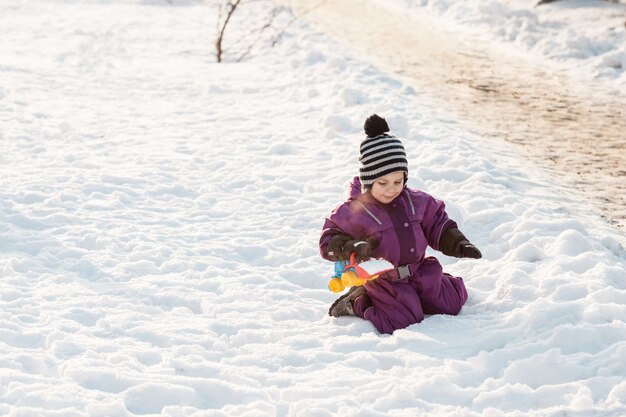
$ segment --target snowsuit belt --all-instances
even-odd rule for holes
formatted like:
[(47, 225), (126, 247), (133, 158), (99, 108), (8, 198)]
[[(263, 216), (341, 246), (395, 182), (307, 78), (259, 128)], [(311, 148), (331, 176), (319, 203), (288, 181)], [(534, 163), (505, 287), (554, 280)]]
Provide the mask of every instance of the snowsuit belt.
[(394, 281), (405, 279), (413, 275), (418, 269), (422, 262), (418, 263), (412, 263), (400, 266), (399, 266), (388, 272), (390, 278)]

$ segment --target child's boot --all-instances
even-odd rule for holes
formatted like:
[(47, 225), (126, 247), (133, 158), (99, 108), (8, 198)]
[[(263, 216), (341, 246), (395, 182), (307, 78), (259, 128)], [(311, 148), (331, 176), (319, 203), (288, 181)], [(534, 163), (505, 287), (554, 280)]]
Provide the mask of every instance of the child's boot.
[(329, 310), (329, 315), (334, 317), (347, 316), (355, 316), (353, 305), (354, 300), (361, 295), (366, 293), (365, 286), (357, 286), (355, 287), (351, 287), (349, 291), (345, 294), (338, 298), (332, 305)]

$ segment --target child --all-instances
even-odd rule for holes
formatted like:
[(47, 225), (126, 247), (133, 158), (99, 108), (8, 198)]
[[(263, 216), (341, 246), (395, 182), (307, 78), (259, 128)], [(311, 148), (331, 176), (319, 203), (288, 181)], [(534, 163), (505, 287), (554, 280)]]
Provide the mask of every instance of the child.
[(398, 267), (363, 286), (353, 287), (330, 307), (329, 315), (336, 317), (348, 315), (358, 316), (372, 322), (379, 332), (391, 334), (395, 330), (423, 321), (425, 314), (458, 314), (468, 297), (463, 279), (444, 273), (438, 259), (424, 256), (427, 245), (447, 255), (457, 257), (482, 258), (480, 251), (469, 242), (446, 213), (444, 203), (423, 192), (406, 187), (408, 166), (405, 150), (400, 140), (389, 134), (389, 127), (384, 118), (374, 114), (365, 120), (364, 129), (367, 136), (360, 146), (360, 175), (352, 180), (349, 200), (335, 209), (325, 221), (319, 244), (322, 257), (330, 261), (347, 260), (353, 251), (362, 261), (370, 257), (384, 258)]

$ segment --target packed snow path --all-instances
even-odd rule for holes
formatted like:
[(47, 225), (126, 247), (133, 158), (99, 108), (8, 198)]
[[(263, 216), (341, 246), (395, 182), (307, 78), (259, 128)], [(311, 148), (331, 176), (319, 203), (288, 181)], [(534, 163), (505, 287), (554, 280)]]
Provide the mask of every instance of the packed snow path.
[(521, 145), (516, 151), (523, 157), (531, 157), (541, 168), (552, 172), (556, 180), (571, 188), (573, 193), (586, 196), (601, 210), (609, 221), (621, 227), (626, 226), (626, 93), (598, 81), (586, 80), (561, 67), (538, 61), (520, 53), (515, 54), (466, 33), (454, 32), (438, 19), (414, 12), (410, 13), (370, 0), (292, 0), (298, 11), (313, 9), (303, 16), (321, 30), (337, 37), (379, 65), (400, 75), (439, 108), (455, 115), (469, 129), (485, 139), (492, 138), (495, 146), (503, 139), (511, 143)]

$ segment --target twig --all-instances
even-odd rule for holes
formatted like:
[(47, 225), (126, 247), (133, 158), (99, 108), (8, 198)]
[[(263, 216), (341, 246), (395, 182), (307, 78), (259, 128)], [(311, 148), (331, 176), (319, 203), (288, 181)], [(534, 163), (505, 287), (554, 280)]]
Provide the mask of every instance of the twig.
[[(218, 31), (219, 29), (218, 37), (215, 44), (216, 48), (216, 54), (217, 62), (220, 63), (222, 59), (222, 52), (223, 54), (222, 45), (225, 31), (228, 24), (232, 16), (239, 4), (240, 4), (241, 0), (234, 0), (234, 2), (229, 2), (228, 5), (230, 8), (226, 13), (225, 20), (220, 30), (218, 22)], [(220, 17), (221, 15), (221, 9), (220, 11)]]

